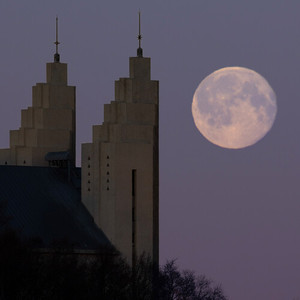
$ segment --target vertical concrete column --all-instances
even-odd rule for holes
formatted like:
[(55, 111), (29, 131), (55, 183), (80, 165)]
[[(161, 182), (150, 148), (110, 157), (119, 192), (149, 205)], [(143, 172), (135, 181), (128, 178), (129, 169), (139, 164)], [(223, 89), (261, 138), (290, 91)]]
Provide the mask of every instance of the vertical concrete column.
[[(121, 78), (115, 82), (115, 101), (105, 105), (105, 116), (103, 125), (94, 126), (93, 139), (92, 143), (84, 145), (82, 149), (82, 179), (84, 183), (82, 191), (82, 200), (86, 205), (93, 216), (96, 222), (110, 240), (127, 259), (129, 263), (133, 264), (135, 259), (144, 253), (150, 256), (158, 264), (158, 202), (158, 175), (158, 108), (159, 100), (158, 81), (150, 80), (150, 58), (138, 57), (130, 57), (129, 62), (129, 78)], [(88, 187), (89, 177), (98, 178), (99, 189), (93, 186)], [(86, 158), (90, 153), (97, 164), (91, 166), (87, 169), (88, 164)]]

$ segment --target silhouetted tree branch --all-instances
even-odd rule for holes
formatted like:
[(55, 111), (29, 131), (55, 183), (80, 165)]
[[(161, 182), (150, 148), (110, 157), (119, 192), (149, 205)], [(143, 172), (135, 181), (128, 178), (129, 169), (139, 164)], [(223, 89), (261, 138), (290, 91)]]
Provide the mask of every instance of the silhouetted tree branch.
[(65, 248), (59, 242), (59, 248), (39, 252), (34, 246), (39, 245), (38, 240), (23, 241), (18, 234), (12, 230), (5, 230), (0, 233), (0, 299), (28, 299), (32, 300), (75, 299), (131, 300), (135, 299), (140, 300), (156, 299), (171, 300), (227, 300), (220, 286), (213, 286), (211, 281), (204, 276), (196, 277), (193, 271), (179, 271), (174, 260), (168, 262), (158, 270), (152, 262), (150, 258), (144, 255), (137, 259), (137, 263), (133, 271), (119, 253), (112, 248), (103, 253), (97, 253), (91, 256), (77, 253), (71, 249), (68, 243)]
[(224, 300), (228, 299), (224, 296), (221, 286), (212, 286), (212, 281), (208, 280), (204, 275), (197, 277), (195, 276), (194, 272), (188, 271), (187, 270), (180, 272), (174, 260), (169, 261), (161, 268), (159, 276), (160, 277), (159, 282), (159, 299), (170, 300)]

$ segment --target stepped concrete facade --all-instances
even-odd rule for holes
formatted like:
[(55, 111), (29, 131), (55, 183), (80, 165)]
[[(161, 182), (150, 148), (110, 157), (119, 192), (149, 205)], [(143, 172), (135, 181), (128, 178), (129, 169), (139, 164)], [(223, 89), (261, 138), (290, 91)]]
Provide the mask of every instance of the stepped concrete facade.
[[(91, 143), (82, 144), (81, 191), (81, 201), (85, 206), (97, 225), (102, 231), (110, 242), (126, 257), (129, 264), (134, 265), (137, 258), (143, 254), (149, 255), (154, 263), (158, 264), (159, 258), (159, 151), (159, 85), (158, 81), (151, 80), (150, 71), (150, 58), (143, 57), (143, 52), (140, 46), (141, 38), (139, 33), (139, 45), (137, 56), (129, 58), (129, 78), (121, 78), (115, 82), (115, 100), (110, 103), (104, 105), (104, 122), (100, 125), (93, 126), (93, 138)], [(46, 83), (38, 83), (33, 87), (32, 106), (22, 111), (21, 126), (18, 130), (10, 130), (10, 147), (6, 149), (0, 149), (0, 165), (15, 166), (68, 168), (68, 184), (72, 184), (72, 168), (75, 168), (75, 139), (76, 133), (75, 92), (75, 86), (68, 86), (67, 79), (67, 64), (60, 62), (57, 37), (56, 43), (56, 50), (53, 63), (47, 63), (47, 70)]]
[(115, 82), (115, 100), (104, 106), (104, 124), (93, 126), (93, 143), (82, 144), (82, 200), (94, 218), (97, 225), (101, 228), (108, 238), (125, 256), (130, 264), (134, 264), (136, 258), (144, 253), (151, 256), (154, 262), (158, 262), (158, 178), (159, 174), (158, 165), (158, 122), (159, 92), (158, 81), (150, 80), (150, 58), (138, 57), (131, 57), (129, 61), (130, 74), (128, 78), (121, 78)]
[(32, 106), (21, 111), (21, 127), (17, 130), (10, 130), (10, 147), (7, 149), (0, 149), (0, 165), (44, 166), (48, 166), (49, 162), (44, 159), (48, 152), (69, 152), (70, 159), (75, 162), (75, 127), (76, 123), (75, 118), (75, 86), (67, 86), (67, 64), (58, 62), (54, 62), (46, 64), (46, 83), (37, 83), (32, 89)]

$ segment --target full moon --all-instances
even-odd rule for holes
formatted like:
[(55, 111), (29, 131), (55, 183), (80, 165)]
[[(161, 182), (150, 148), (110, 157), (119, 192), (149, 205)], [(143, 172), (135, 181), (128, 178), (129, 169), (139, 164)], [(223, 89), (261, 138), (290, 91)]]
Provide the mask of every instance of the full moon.
[(218, 70), (206, 77), (199, 85), (194, 94), (192, 105), (192, 112), (195, 124), (204, 137), (214, 144), (224, 148), (237, 149), (243, 148), (254, 144), (265, 136), (272, 126), (276, 116), (277, 111), (276, 96), (273, 90), (267, 81), (261, 75), (254, 71), (243, 67), (227, 67)]

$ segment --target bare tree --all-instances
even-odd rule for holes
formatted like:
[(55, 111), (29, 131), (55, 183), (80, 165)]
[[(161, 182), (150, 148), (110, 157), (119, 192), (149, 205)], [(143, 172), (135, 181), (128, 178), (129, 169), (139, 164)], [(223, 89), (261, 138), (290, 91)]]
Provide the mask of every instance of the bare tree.
[(120, 254), (113, 249), (103, 254), (96, 255), (92, 260), (82, 258), (71, 251), (68, 244), (64, 247), (60, 242), (58, 249), (53, 249), (45, 254), (36, 250), (37, 240), (24, 240), (13, 230), (0, 231), (0, 299), (46, 300), (61, 299), (72, 299), (135, 300), (149, 300), (153, 299), (174, 300), (226, 300), (221, 287), (215, 285), (204, 276), (197, 277), (193, 271), (180, 271), (174, 260), (168, 262), (158, 270), (149, 257), (144, 255), (137, 259), (136, 265), (132, 269), (125, 261)]
[(160, 273), (159, 299), (172, 300), (224, 300), (228, 299), (224, 296), (221, 286), (213, 286), (212, 281), (203, 276), (196, 277), (194, 272), (186, 270), (181, 272), (179, 271), (177, 266), (174, 260), (169, 261), (161, 268)]

